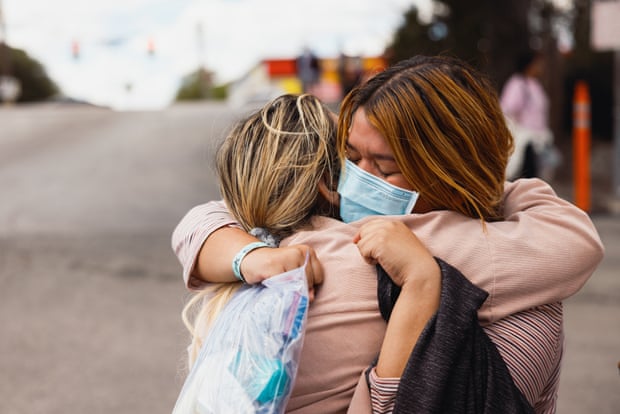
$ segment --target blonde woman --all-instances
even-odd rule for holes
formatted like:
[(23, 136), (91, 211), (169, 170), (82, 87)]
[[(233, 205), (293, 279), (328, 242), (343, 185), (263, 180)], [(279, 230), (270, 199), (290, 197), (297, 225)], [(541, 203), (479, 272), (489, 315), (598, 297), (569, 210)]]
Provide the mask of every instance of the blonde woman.
[[(325, 412), (405, 412), (423, 401), (460, 404), (462, 399), (443, 398), (451, 386), (440, 387), (428, 377), (448, 379), (451, 363), (441, 371), (424, 364), (442, 353), (442, 345), (432, 341), (447, 333), (436, 325), (437, 320), (452, 322), (463, 314), (484, 328), (478, 333), (486, 351), (499, 353), (501, 364), (492, 365), (503, 372), (486, 384), (499, 387), (494, 390), (472, 386), (459, 389), (481, 392), (484, 397), (498, 390), (510, 390), (510, 401), (519, 405), (519, 411), (554, 412), (562, 345), (562, 314), (560, 301), (572, 295), (586, 282), (602, 258), (603, 247), (588, 215), (557, 197), (550, 187), (538, 179), (504, 183), (504, 170), (513, 144), (494, 92), (483, 76), (460, 61), (438, 57), (416, 57), (386, 70), (352, 92), (343, 104), (337, 139), (345, 167), (339, 183), (341, 217), (350, 224), (323, 217), (313, 217), (311, 229), (298, 232), (283, 240), (280, 249), (259, 249), (247, 255), (239, 267), (247, 283), (256, 283), (285, 269), (300, 266), (307, 250), (315, 250), (323, 266), (312, 268), (317, 281), (323, 281), (310, 308), (305, 340), (297, 380), (286, 412), (304, 413)], [(239, 229), (222, 204), (214, 202), (191, 209), (174, 231), (172, 245), (182, 264), (187, 286), (195, 289), (209, 283), (235, 280), (230, 263), (238, 251), (256, 239)], [(443, 308), (443, 289), (452, 286), (457, 279), (460, 287), (451, 294), (463, 294), (464, 314)], [(364, 262), (379, 263), (396, 284), (389, 285), (380, 310), (375, 269)], [(470, 281), (452, 277), (446, 263), (456, 266)], [(422, 387), (409, 393), (411, 381)], [(459, 370), (459, 381), (468, 381)], [(390, 215), (379, 221), (375, 215)], [(385, 282), (378, 291), (386, 293)], [(381, 312), (390, 322), (382, 322)]]
[[(270, 246), (276, 247), (280, 240), (310, 225), (312, 216), (337, 216), (334, 200), (339, 164), (336, 149), (336, 118), (326, 106), (314, 96), (305, 94), (300, 96), (283, 95), (266, 104), (263, 108), (235, 124), (217, 151), (216, 165), (221, 193), (229, 210), (245, 231), (260, 230)], [(192, 343), (189, 349), (189, 361), (190, 367), (196, 358), (207, 330), (232, 295), (241, 286), (242, 281), (213, 284), (196, 293), (187, 304), (183, 312), (183, 320), (192, 334)]]

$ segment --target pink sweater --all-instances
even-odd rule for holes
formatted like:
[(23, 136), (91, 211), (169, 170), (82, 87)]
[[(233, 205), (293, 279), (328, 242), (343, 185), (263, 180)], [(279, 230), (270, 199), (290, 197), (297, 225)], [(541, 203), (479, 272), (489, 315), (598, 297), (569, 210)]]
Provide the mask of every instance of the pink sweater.
[(542, 131), (549, 128), (548, 119), (549, 101), (541, 83), (537, 79), (518, 74), (511, 77), (506, 83), (501, 95), (501, 107), (505, 114), (513, 119), (523, 126), (536, 131)]
[[(506, 183), (505, 204), (506, 221), (486, 224), (486, 232), (478, 220), (465, 217), (455, 212), (443, 211), (395, 217), (406, 222), (433, 254), (456, 267), (475, 284), (489, 292), (489, 297), (479, 312), (481, 322), (488, 325), (508, 315), (534, 307), (560, 301), (576, 293), (591, 275), (603, 256), (603, 246), (589, 217), (571, 204), (558, 198), (548, 185), (536, 179)], [(297, 413), (332, 412), (346, 412), (361, 373), (378, 354), (386, 326), (378, 312), (375, 269), (362, 260), (352, 239), (362, 221), (348, 224), (318, 216), (313, 222), (314, 230), (300, 232), (284, 240), (283, 245), (308, 244), (316, 250), (325, 270), (325, 278), (310, 309), (305, 342), (298, 375), (287, 411)], [(173, 248), (183, 266), (184, 279), (190, 288), (199, 288), (201, 284), (191, 273), (200, 248), (210, 233), (222, 226), (234, 224), (222, 203), (212, 202), (192, 209), (175, 228), (172, 240)], [(551, 385), (561, 353), (561, 330), (555, 330), (545, 348), (554, 348), (546, 367), (533, 360), (525, 370), (530, 373), (515, 381), (534, 406), (539, 399), (550, 398), (544, 388), (551, 388), (551, 393), (557, 391), (557, 385)], [(498, 346), (514, 377), (515, 367), (505, 355), (516, 350), (510, 344), (510, 335), (500, 333), (491, 338), (506, 342)], [(370, 406), (369, 398), (361, 392), (354, 401), (356, 413)], [(532, 384), (531, 376), (544, 377), (540, 386)], [(501, 326), (503, 322), (489, 326), (490, 331)], [(554, 307), (555, 319), (562, 317)], [(365, 381), (359, 388), (364, 392)]]

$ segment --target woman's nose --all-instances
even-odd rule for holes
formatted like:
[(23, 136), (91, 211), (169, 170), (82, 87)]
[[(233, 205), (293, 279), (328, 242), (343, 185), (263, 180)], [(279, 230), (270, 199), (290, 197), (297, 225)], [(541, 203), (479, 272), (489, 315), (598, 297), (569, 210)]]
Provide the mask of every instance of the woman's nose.
[(373, 161), (363, 158), (358, 161), (357, 166), (361, 169), (370, 174), (377, 176), (379, 176), (379, 174), (375, 165)]

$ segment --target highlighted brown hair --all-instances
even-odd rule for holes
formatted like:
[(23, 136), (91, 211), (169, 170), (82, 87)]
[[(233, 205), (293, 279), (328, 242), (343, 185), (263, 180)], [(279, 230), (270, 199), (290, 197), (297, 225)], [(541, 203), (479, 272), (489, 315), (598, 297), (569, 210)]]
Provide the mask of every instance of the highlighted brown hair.
[(343, 157), (354, 111), (363, 107), (369, 122), (381, 133), (391, 147), (398, 165), (407, 182), (435, 209), (447, 209), (488, 221), (501, 220), (501, 207), (506, 165), (513, 148), (513, 139), (506, 125), (495, 90), (485, 76), (458, 59), (442, 56), (417, 56), (398, 63), (377, 75), (351, 92), (342, 104), (338, 135), (338, 151)]

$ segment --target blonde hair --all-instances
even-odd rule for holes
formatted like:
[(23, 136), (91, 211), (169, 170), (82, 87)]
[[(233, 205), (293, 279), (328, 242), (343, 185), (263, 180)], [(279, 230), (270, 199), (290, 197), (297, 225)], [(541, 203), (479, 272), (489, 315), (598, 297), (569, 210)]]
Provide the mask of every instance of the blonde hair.
[(448, 209), (486, 221), (501, 220), (501, 206), (507, 161), (513, 149), (513, 139), (506, 125), (495, 90), (485, 76), (458, 59), (442, 56), (417, 56), (395, 64), (352, 91), (343, 102), (338, 131), (338, 149), (343, 158), (353, 115), (356, 110), (363, 107), (368, 120), (381, 134), (390, 146), (398, 166), (407, 181), (433, 209)]
[[(336, 215), (336, 209), (320, 197), (319, 183), (323, 180), (330, 189), (335, 187), (339, 170), (339, 163), (336, 148), (336, 121), (328, 108), (316, 97), (307, 94), (299, 96), (283, 95), (266, 104), (263, 108), (237, 123), (225, 139), (217, 152), (216, 161), (221, 193), (230, 212), (246, 231), (256, 228), (264, 228), (279, 240), (308, 225), (313, 215)], [(208, 328), (233, 294), (242, 285), (238, 283), (212, 284), (194, 295), (183, 309), (182, 319), (193, 337), (189, 350), (191, 367), (197, 356)]]

